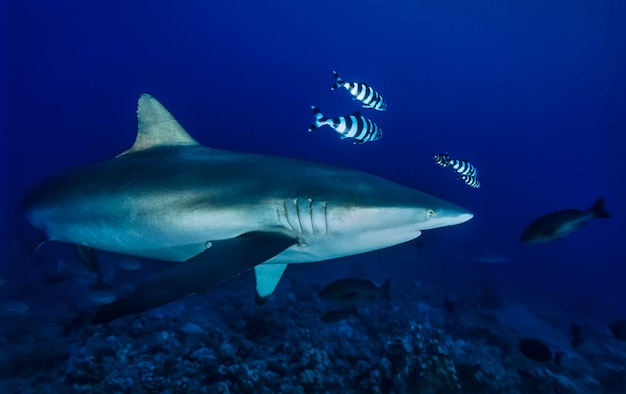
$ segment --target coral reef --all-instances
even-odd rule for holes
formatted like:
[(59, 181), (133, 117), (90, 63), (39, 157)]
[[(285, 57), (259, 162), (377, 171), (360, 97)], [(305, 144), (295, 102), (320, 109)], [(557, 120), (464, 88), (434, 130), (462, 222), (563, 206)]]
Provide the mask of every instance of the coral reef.
[(562, 367), (553, 363), (541, 364), (525, 358), (517, 349), (518, 335), (500, 324), (491, 310), (486, 310), (477, 303), (467, 302), (454, 308), (444, 307), (438, 289), (420, 284), (418, 303), (414, 299), (416, 292), (411, 284), (397, 285), (392, 300), (359, 304), (357, 316), (332, 324), (321, 323), (320, 317), (329, 306), (318, 299), (313, 289), (298, 284), (272, 297), (266, 305), (259, 307), (247, 300), (249, 294), (239, 291), (236, 284), (210, 295), (193, 297), (149, 313), (100, 326), (78, 325), (70, 331), (48, 328), (54, 337), (44, 341), (25, 334), (4, 342), (2, 392), (151, 393), (403, 393), (593, 393), (616, 392), (624, 386), (626, 350), (594, 343), (582, 346), (579, 354), (567, 351)]

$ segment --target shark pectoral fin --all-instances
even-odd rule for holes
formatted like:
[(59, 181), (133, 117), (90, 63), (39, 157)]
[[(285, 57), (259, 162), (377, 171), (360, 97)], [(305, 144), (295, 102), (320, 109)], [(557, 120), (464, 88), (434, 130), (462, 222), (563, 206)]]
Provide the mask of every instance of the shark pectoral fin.
[(140, 286), (128, 295), (110, 303), (103, 305), (92, 320), (92, 324), (103, 324), (129, 315), (141, 313), (211, 287), (250, 269), (297, 243), (297, 240), (281, 233), (271, 232), (249, 232), (235, 238), (211, 242), (211, 246), (206, 250), (183, 263), (175, 266), (155, 278)]
[(255, 267), (256, 291), (255, 300), (258, 306), (264, 304), (275, 289), (283, 274), (288, 264), (262, 264)]

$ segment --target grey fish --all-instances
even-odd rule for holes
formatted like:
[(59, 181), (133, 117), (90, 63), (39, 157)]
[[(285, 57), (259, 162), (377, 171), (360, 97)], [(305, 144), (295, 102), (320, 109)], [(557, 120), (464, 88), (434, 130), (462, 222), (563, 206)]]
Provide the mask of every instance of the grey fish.
[(390, 284), (390, 279), (386, 280), (383, 285), (378, 286), (372, 281), (367, 279), (347, 278), (343, 278), (332, 282), (326, 286), (319, 292), (319, 296), (330, 301), (345, 302), (372, 301), (381, 299), (390, 300), (389, 290)]
[(568, 209), (555, 212), (540, 217), (530, 224), (525, 230), (520, 238), (522, 242), (535, 243), (545, 242), (564, 238), (585, 225), (590, 219), (597, 218), (610, 218), (611, 216), (605, 209), (605, 201), (601, 196), (588, 210)]
[(138, 101), (138, 133), (133, 146), (115, 158), (77, 168), (39, 184), (24, 200), (25, 213), (30, 223), (47, 234), (49, 239), (120, 254), (171, 262), (171, 267), (125, 296), (101, 307), (92, 322), (104, 323), (126, 316), (144, 312), (214, 286), (253, 268), (256, 275), (257, 300), (264, 301), (274, 290), (288, 264), (321, 261), (389, 247), (417, 238), (423, 230), (459, 224), (471, 219), (473, 215), (460, 207), (422, 192), (358, 171), (290, 158), (225, 151), (202, 146), (190, 136), (168, 111), (152, 96), (143, 94)]
[(341, 87), (345, 88), (353, 97), (354, 99), (362, 102), (362, 107), (374, 109), (380, 111), (385, 111), (387, 106), (387, 105), (383, 97), (370, 86), (363, 82), (346, 82), (340, 77), (336, 71), (332, 71), (336, 81), (332, 86), (330, 90), (335, 90)]

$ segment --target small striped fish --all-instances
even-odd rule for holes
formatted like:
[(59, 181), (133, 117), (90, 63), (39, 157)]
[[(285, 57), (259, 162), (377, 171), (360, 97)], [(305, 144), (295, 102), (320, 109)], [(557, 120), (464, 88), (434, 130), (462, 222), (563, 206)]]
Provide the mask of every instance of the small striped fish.
[(464, 181), (467, 185), (473, 188), (480, 188), (480, 183), (476, 176), (462, 175), (460, 175), (457, 179)]
[(451, 160), (450, 157), (447, 152), (442, 154), (438, 154), (434, 156), (434, 159), (436, 163), (444, 167), (448, 167)]
[(340, 134), (341, 138), (355, 138), (355, 144), (361, 144), (365, 142), (377, 140), (382, 137), (382, 130), (372, 121), (364, 117), (357, 111), (349, 115), (337, 117), (330, 119), (326, 118), (316, 106), (311, 107), (316, 118), (314, 123), (309, 128), (309, 132), (314, 130), (324, 125), (328, 125)]
[(477, 169), (470, 163), (464, 159), (458, 160), (460, 159), (452, 159), (454, 160), (449, 160), (448, 165), (458, 172), (459, 174), (468, 176), (473, 177), (477, 177)]
[(335, 84), (332, 85), (331, 90), (335, 90), (342, 87), (349, 91), (353, 98), (362, 102), (362, 107), (367, 108), (371, 108), (380, 111), (386, 110), (386, 103), (382, 96), (366, 83), (358, 82), (344, 82), (341, 78), (334, 70), (333, 74), (336, 80)]

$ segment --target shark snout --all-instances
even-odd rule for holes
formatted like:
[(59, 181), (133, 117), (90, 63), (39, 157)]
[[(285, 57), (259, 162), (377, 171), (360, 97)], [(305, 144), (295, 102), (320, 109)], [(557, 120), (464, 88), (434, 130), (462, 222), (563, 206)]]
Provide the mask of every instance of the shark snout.
[(424, 223), (422, 230), (451, 226), (461, 224), (468, 221), (473, 218), (474, 214), (466, 209), (450, 204), (436, 209), (431, 209), (427, 210), (426, 214), (428, 218)]
[(461, 224), (468, 221), (474, 217), (473, 213), (472, 213), (468, 211), (461, 213), (456, 216), (456, 222), (455, 220), (452, 224), (454, 225), (459, 224)]

